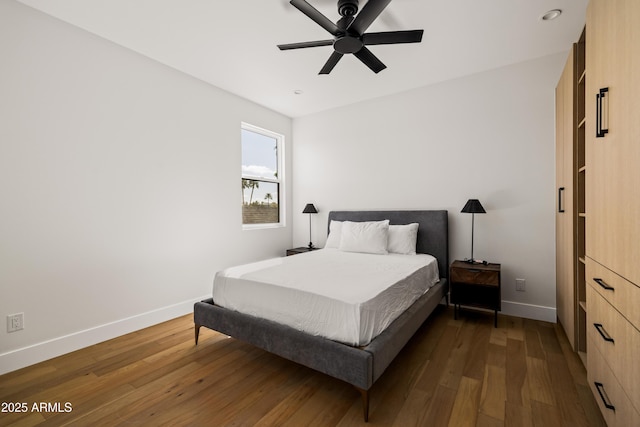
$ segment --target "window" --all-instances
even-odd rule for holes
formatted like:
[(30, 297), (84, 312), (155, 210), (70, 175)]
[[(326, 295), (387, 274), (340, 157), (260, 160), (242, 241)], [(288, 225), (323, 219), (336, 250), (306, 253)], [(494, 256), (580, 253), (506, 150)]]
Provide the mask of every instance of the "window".
[(283, 225), (282, 202), (281, 198), (284, 174), (283, 167), (283, 136), (248, 124), (243, 123), (241, 129), (242, 159), (242, 219), (244, 228), (260, 228), (266, 226)]

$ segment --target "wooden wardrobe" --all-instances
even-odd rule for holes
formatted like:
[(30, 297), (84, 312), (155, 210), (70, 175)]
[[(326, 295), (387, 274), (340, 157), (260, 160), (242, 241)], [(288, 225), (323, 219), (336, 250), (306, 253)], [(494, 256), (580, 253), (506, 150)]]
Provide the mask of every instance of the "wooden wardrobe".
[(590, 385), (608, 425), (640, 426), (640, 76), (640, 0), (591, 0), (587, 12), (586, 35), (587, 98), (586, 204), (587, 224), (586, 256), (587, 308), (587, 372)]
[[(608, 426), (640, 426), (640, 0), (590, 0), (584, 37), (585, 51), (584, 95), (580, 91), (580, 76), (575, 80), (573, 102), (576, 119), (573, 128), (574, 153), (573, 200), (573, 238), (570, 244), (574, 251), (573, 286), (567, 285), (561, 273), (566, 266), (565, 255), (558, 250), (558, 318), (586, 365), (589, 384)], [(557, 235), (558, 247), (565, 247), (567, 238), (558, 220)], [(580, 166), (580, 134), (584, 132), (585, 150), (584, 166)], [(584, 123), (580, 128), (580, 96), (584, 96)], [(582, 347), (582, 328), (585, 329), (586, 347)], [(566, 299), (575, 300), (573, 313)], [(566, 139), (559, 140), (557, 131), (557, 144), (564, 144)], [(585, 196), (583, 206), (580, 197), (581, 192)], [(573, 60), (579, 56), (573, 51)], [(585, 232), (581, 242), (581, 229)], [(557, 121), (557, 127), (565, 126)], [(584, 311), (584, 324), (581, 317)]]

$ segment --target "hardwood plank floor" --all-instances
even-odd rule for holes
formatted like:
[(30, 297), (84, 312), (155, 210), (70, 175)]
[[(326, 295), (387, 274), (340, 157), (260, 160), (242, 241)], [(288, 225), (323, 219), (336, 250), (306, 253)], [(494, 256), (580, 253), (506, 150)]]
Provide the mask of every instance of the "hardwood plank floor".
[[(64, 425), (83, 426), (153, 425), (306, 426), (496, 426), (605, 426), (587, 384), (585, 370), (576, 354), (572, 352), (563, 331), (558, 325), (499, 315), (498, 328), (493, 328), (493, 314), (466, 310), (454, 321), (452, 308), (438, 307), (371, 390), (370, 419), (368, 425), (363, 422), (360, 394), (349, 385), (202, 327), (199, 345), (194, 346), (192, 316), (188, 315), (29, 367), (0, 376), (0, 400), (6, 410), (10, 404), (27, 403), (27, 411), (20, 413), (0, 413), (0, 426)], [(42, 412), (33, 409), (42, 402), (52, 404)]]

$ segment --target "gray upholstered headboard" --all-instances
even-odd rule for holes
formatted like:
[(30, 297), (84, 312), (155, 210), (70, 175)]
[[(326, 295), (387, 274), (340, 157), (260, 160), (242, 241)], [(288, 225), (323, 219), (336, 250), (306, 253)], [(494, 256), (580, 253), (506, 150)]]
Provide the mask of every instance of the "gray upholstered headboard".
[(412, 223), (419, 223), (417, 243), (417, 252), (429, 254), (437, 258), (439, 271), (441, 277), (448, 278), (449, 262), (448, 235), (448, 211), (444, 210), (390, 210), (388, 211), (333, 211), (329, 212), (328, 221), (328, 228), (331, 220), (342, 221), (353, 221), (357, 222), (366, 221), (376, 221), (388, 219), (391, 224), (401, 225)]

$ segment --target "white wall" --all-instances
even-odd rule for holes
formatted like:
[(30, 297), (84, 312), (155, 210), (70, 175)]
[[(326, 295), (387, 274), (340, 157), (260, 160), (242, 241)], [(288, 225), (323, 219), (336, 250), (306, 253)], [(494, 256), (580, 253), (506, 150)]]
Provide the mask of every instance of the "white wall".
[[(487, 215), (476, 215), (474, 257), (502, 264), (502, 296), (504, 313), (555, 321), (554, 92), (566, 55), (559, 54), (419, 89), (305, 117), (294, 119), (294, 181), (293, 206), (301, 210), (305, 203), (314, 202), (321, 213), (313, 218), (315, 242), (324, 244), (328, 211), (346, 209), (449, 209), (451, 260), (470, 257), (471, 215), (459, 213), (468, 198), (478, 198), (487, 211)], [(294, 229), (294, 244), (304, 245), (308, 239), (308, 222), (296, 221)], [(515, 278), (525, 278), (526, 292), (515, 292)]]
[[(214, 272), (229, 265), (282, 254), (291, 242), (291, 227), (258, 231), (241, 231), (240, 140), (241, 120), (286, 135), (286, 153), (291, 151), (291, 119), (213, 87), (13, 1), (1, 1), (0, 8), (0, 240), (0, 373), (191, 311), (193, 302), (210, 294)], [(8, 334), (4, 325), (5, 315), (21, 312), (25, 315), (25, 330)], [(287, 201), (291, 198), (291, 174), (287, 175)]]

